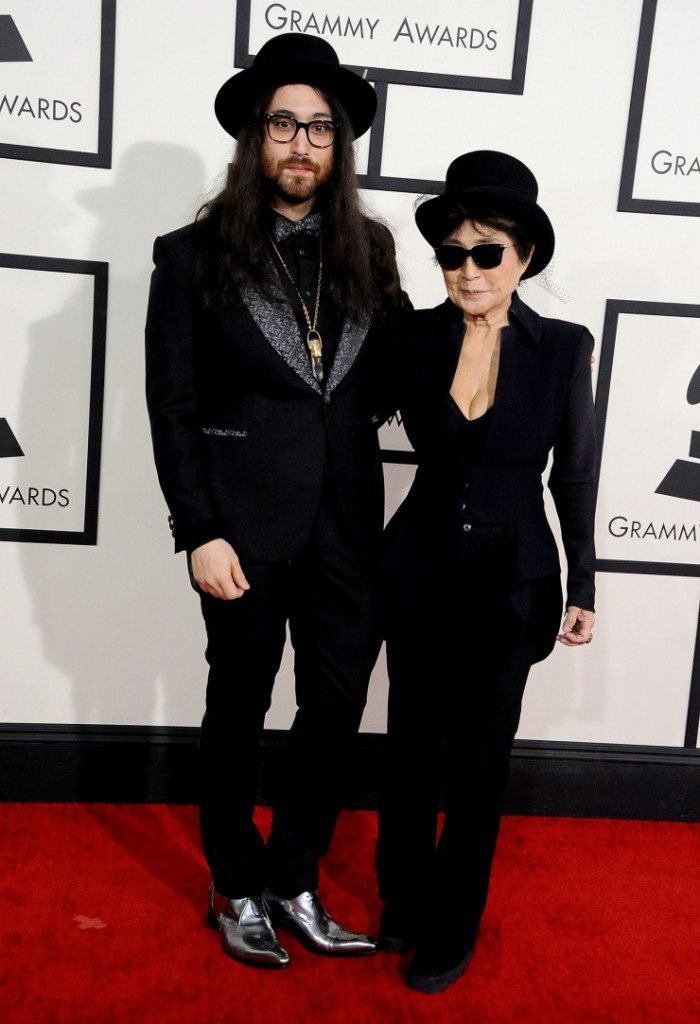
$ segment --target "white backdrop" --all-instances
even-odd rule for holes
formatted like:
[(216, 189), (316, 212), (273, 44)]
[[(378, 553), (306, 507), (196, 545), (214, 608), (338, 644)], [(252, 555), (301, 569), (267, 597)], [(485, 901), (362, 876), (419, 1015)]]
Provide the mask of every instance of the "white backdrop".
[[(97, 545), (13, 538), (6, 531), (19, 524), (61, 530), (27, 502), (27, 486), (45, 487), (75, 459), (84, 460), (84, 438), (31, 477), (32, 439), (39, 423), (46, 438), (57, 437), (67, 417), (84, 433), (91, 351), (86, 327), (86, 277), (76, 287), (0, 263), (2, 373), (0, 377), (0, 719), (7, 722), (191, 726), (200, 722), (205, 681), (204, 634), (182, 556), (175, 557), (152, 461), (143, 393), (143, 329), (153, 237), (188, 221), (229, 160), (232, 147), (213, 115), (213, 97), (232, 70), (236, 27), (235, 0), (117, 0), (112, 156), (110, 168), (94, 122), (97, 88), (95, 0), (64, 0), (61, 21), (44, 36), (41, 0), (6, 0), (6, 10), (33, 60), (19, 61), (0, 30), (0, 217), (3, 254), (109, 265), (109, 290)], [(440, 180), (451, 158), (474, 147), (507, 150), (533, 167), (558, 239), (550, 286), (529, 283), (523, 298), (542, 313), (588, 324), (598, 342), (595, 376), (606, 373), (607, 417), (599, 530), (601, 547), (616, 570), (600, 572), (596, 641), (584, 651), (558, 649), (531, 673), (520, 738), (670, 746), (683, 745), (700, 597), (700, 505), (697, 497), (659, 495), (643, 474), (648, 445), (664, 471), (677, 458), (700, 468), (691, 440), (700, 415), (684, 391), (700, 360), (700, 320), (630, 314), (600, 348), (609, 300), (688, 306), (698, 301), (698, 224), (700, 167), (694, 172), (690, 122), (697, 129), (698, 90), (695, 58), (677, 59), (697, 23), (696, 0), (659, 0), (657, 18), (664, 31), (653, 48), (632, 199), (666, 201), (664, 212), (617, 212), (623, 164), (631, 165), (628, 126), (643, 0), (534, 0), (523, 94), (388, 84), (381, 176), (414, 180)], [(406, 287), (417, 307), (442, 300), (442, 281), (412, 220), (412, 193), (367, 188), (364, 200), (395, 231)], [(492, 4), (467, 0), (457, 5), (375, 0), (370, 13), (397, 24), (425, 16), (488, 28)], [(620, 549), (608, 525), (608, 509), (643, 524), (685, 524), (699, 533), (662, 557), (650, 532)], [(292, 718), (294, 703), (288, 654), (267, 725), (284, 729)], [(384, 730), (386, 681), (381, 659), (373, 679), (363, 730)], [(387, 466), (388, 512), (394, 509), (411, 481), (408, 467)], [(295, 0), (286, 6), (307, 15), (356, 5)], [(665, 172), (648, 170), (660, 150), (686, 159)], [(76, 124), (51, 105), (39, 111), (38, 98), (57, 100), (82, 116)], [(25, 453), (20, 458), (3, 448), (3, 418)], [(19, 296), (17, 277), (36, 275), (36, 295)], [(7, 486), (25, 488), (11, 507), (1, 499)], [(657, 562), (679, 562), (680, 572), (656, 572)], [(465, 74), (489, 74), (475, 65), (465, 50)], [(433, 68), (437, 58), (422, 48), (419, 60)], [(456, 59), (453, 47), (443, 61), (450, 74)], [(357, 153), (362, 170), (368, 153), (366, 140)], [(66, 370), (82, 350), (82, 369)]]

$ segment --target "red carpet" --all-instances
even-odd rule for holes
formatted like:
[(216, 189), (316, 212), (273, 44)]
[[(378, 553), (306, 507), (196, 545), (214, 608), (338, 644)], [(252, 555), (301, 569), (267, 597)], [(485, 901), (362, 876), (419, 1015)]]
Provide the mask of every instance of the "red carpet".
[[(449, 1022), (567, 1024), (695, 1024), (700, 1015), (700, 825), (510, 817), (505, 820), (496, 861), (491, 898), (477, 952), (464, 977), (440, 996), (411, 993), (401, 982), (407, 959), (383, 954), (360, 960), (332, 960), (307, 953), (293, 938), (284, 938), (292, 960), (288, 969), (272, 974), (238, 965), (221, 954), (218, 936), (204, 926), (207, 871), (199, 851), (196, 812), (191, 806), (0, 805), (3, 863), (0, 873), (0, 1014), (9, 1024), (201, 1024), (289, 1022), (445, 1024)], [(368, 811), (344, 813), (322, 875), (321, 895), (340, 920), (360, 929), (375, 930), (379, 911), (372, 862), (377, 817)]]

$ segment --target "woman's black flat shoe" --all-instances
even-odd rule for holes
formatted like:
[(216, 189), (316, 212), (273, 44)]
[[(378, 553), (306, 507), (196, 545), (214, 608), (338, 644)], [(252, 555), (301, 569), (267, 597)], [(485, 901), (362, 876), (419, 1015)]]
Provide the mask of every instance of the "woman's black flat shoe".
[(406, 980), (407, 986), (414, 990), (429, 994), (436, 994), (441, 992), (461, 976), (474, 953), (474, 948), (470, 947), (458, 962), (450, 962), (445, 955), (438, 956), (428, 951), (424, 953), (419, 949), (410, 964)]

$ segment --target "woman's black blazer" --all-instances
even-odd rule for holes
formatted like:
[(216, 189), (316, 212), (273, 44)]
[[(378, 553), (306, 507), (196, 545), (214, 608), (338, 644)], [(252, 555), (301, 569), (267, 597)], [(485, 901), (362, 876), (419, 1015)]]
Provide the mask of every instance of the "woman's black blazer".
[(463, 313), (448, 300), (436, 308), (409, 313), (399, 339), (400, 406), (405, 429), (419, 460), (412, 489), (387, 528), (385, 561), (390, 589), (407, 592), (416, 580), (430, 578), (416, 563), (416, 552), (451, 550), (449, 541), (466, 522), (505, 524), (516, 527), (515, 577), (511, 603), (524, 618), (529, 614), (530, 581), (560, 573), (558, 549), (545, 513), (542, 477), (553, 454), (548, 482), (554, 499), (567, 561), (566, 604), (594, 610), (595, 433), (590, 360), (594, 340), (584, 326), (539, 316), (514, 293), (507, 326), (502, 330), (500, 360), (492, 422), (484, 443), (468, 466), (445, 449), (439, 430), (443, 407), (455, 373), (464, 334)]

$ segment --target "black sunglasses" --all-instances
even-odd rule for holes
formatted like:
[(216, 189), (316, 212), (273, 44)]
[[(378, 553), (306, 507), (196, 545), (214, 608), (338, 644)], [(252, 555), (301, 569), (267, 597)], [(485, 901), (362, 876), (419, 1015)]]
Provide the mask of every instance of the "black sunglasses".
[(501, 263), (504, 250), (513, 246), (500, 243), (481, 243), (470, 249), (454, 244), (443, 244), (435, 247), (435, 257), (440, 267), (444, 270), (453, 271), (461, 268), (470, 256), (476, 266), (482, 269), (492, 269), (498, 267)]

